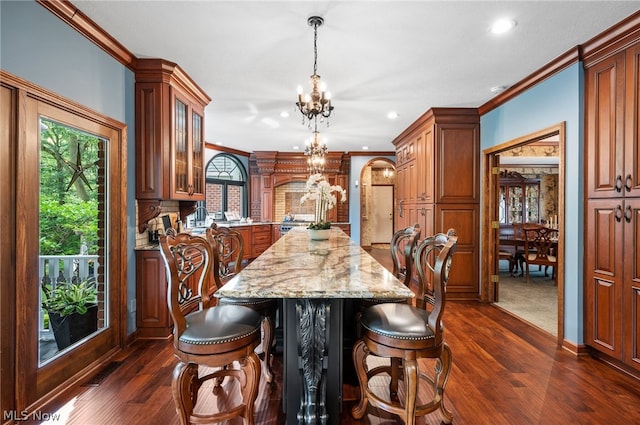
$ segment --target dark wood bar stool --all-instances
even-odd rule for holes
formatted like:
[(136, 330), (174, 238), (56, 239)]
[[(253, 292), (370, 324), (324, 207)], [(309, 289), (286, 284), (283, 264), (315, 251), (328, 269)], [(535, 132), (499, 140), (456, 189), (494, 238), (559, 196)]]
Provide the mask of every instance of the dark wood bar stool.
[[(352, 416), (357, 419), (363, 418), (369, 404), (379, 409), (398, 415), (406, 425), (415, 425), (415, 416), (421, 416), (439, 410), (443, 423), (451, 423), (452, 415), (444, 406), (444, 392), (451, 366), (451, 351), (444, 341), (442, 317), (444, 312), (447, 283), (453, 255), (457, 247), (457, 237), (451, 229), (448, 234), (437, 234), (422, 241), (416, 249), (415, 262), (419, 280), (419, 286), (416, 296), (416, 306), (400, 303), (387, 303), (375, 305), (365, 310), (361, 318), (362, 338), (357, 341), (353, 349), (353, 358), (360, 386), (360, 400), (352, 410)], [(392, 392), (388, 399), (376, 394), (369, 386), (369, 380), (378, 375), (390, 375)], [(427, 379), (433, 388), (434, 396), (429, 403), (418, 405), (419, 379)], [(425, 358), (437, 359), (433, 377), (428, 376), (419, 370), (418, 360)], [(390, 365), (379, 366), (369, 369), (367, 363), (367, 356), (373, 356), (392, 359)], [(404, 382), (404, 396), (399, 401), (393, 393), (398, 387), (398, 380)], [(401, 367), (394, 367), (394, 358)]]
[[(260, 328), (262, 319), (258, 313), (246, 307), (231, 305), (214, 306), (210, 297), (210, 288), (214, 283), (211, 264), (214, 256), (211, 246), (205, 238), (184, 233), (180, 233), (175, 236), (160, 236), (161, 252), (166, 265), (168, 286), (168, 307), (174, 324), (173, 333), (174, 352), (179, 361), (173, 372), (172, 391), (181, 425), (228, 421), (235, 417), (242, 417), (245, 425), (254, 424), (253, 413), (261, 372), (260, 361), (254, 351), (260, 341)], [(217, 385), (226, 377), (235, 378), (239, 382), (242, 398), (239, 404), (226, 410), (208, 414), (194, 412), (198, 397), (198, 391), (204, 382), (211, 380)], [(199, 371), (199, 366), (207, 366), (207, 371)], [(208, 368), (216, 368), (212, 373)]]
[[(243, 269), (244, 241), (241, 233), (231, 228), (219, 227), (214, 223), (206, 231), (206, 238), (217, 253), (213, 263), (213, 272), (216, 291)], [(264, 366), (263, 370), (269, 383), (273, 382), (274, 375), (271, 364), (273, 353), (273, 347), (275, 339), (275, 323), (277, 307), (277, 299), (257, 298), (232, 298), (224, 297), (218, 299), (218, 305), (228, 305), (245, 306), (259, 313), (263, 317), (262, 330), (262, 345)]]
[[(393, 275), (400, 280), (410, 289), (414, 266), (413, 257), (421, 232), (419, 224), (416, 224), (400, 230), (393, 234), (390, 244), (390, 248), (393, 265)], [(365, 298), (360, 300), (358, 312), (356, 314), (356, 327), (357, 337), (361, 336), (360, 320), (363, 312), (366, 308), (383, 303), (406, 303), (412, 300), (406, 298), (388, 299)]]

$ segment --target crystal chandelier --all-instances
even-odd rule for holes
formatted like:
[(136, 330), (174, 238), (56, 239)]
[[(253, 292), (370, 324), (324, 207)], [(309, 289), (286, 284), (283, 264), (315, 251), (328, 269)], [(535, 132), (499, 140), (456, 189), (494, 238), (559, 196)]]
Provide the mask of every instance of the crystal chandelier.
[(328, 150), (326, 143), (320, 141), (319, 134), (317, 127), (317, 119), (316, 117), (313, 137), (306, 142), (305, 153), (309, 158), (307, 160), (309, 174), (323, 174), (326, 160), (325, 158)]
[(303, 93), (302, 87), (298, 86), (298, 100), (295, 104), (303, 116), (302, 121), (303, 125), (307, 119), (308, 127), (311, 128), (311, 121), (319, 117), (321, 122), (327, 117), (327, 125), (329, 124), (328, 120), (334, 107), (331, 104), (330, 94), (326, 90), (324, 83), (321, 82), (321, 77), (317, 73), (317, 30), (319, 26), (323, 25), (324, 21), (322, 17), (317, 16), (308, 17), (308, 24), (314, 28), (314, 63), (313, 74), (310, 78), (311, 80), (312, 90), (310, 94)]

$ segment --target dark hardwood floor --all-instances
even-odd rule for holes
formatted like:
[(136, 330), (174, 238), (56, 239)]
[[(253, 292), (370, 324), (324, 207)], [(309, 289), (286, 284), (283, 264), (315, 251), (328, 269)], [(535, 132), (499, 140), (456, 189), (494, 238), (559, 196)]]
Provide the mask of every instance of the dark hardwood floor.
[[(445, 314), (445, 337), (453, 352), (453, 366), (444, 398), (454, 417), (454, 424), (600, 424), (623, 425), (640, 423), (640, 381), (618, 371), (591, 357), (578, 357), (556, 346), (555, 339), (548, 334), (530, 326), (493, 306), (475, 302), (448, 302)], [(66, 422), (51, 422), (70, 425), (157, 424), (178, 425), (171, 393), (171, 376), (175, 362), (170, 341), (137, 341), (116, 359), (111, 372), (78, 389), (75, 396), (61, 411), (67, 413)], [(284, 423), (281, 405), (282, 356), (275, 360), (276, 384), (272, 386), (262, 382), (255, 411), (256, 425), (274, 425)], [(350, 409), (357, 398), (357, 386), (346, 384), (344, 388), (344, 406), (339, 424), (354, 424), (389, 425), (401, 422), (392, 415), (372, 410), (359, 422), (351, 418)], [(216, 399), (209, 393), (202, 396), (208, 398), (207, 408), (235, 402), (238, 390), (233, 383), (228, 383), (224, 395)], [(435, 413), (418, 420), (418, 424), (439, 424), (439, 416)], [(419, 391), (429, 391), (425, 384)], [(425, 370), (433, 365), (424, 363)]]

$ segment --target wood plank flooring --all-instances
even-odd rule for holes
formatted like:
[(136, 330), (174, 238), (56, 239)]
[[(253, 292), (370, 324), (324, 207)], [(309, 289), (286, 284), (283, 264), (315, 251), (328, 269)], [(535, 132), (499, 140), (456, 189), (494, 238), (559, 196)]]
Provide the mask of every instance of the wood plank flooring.
[[(554, 338), (548, 334), (528, 325), (493, 306), (474, 302), (448, 302), (445, 314), (445, 337), (453, 352), (453, 366), (444, 399), (454, 416), (454, 424), (598, 424), (623, 425), (640, 423), (640, 382), (590, 357), (578, 357), (557, 347)], [(159, 424), (178, 425), (171, 393), (171, 376), (175, 362), (170, 341), (137, 341), (115, 360), (123, 362), (97, 384), (79, 387), (74, 398), (60, 410), (64, 417), (67, 425)], [(282, 356), (277, 356), (274, 363), (277, 383), (272, 386), (262, 383), (255, 411), (256, 425), (283, 425), (285, 417), (281, 412)], [(357, 397), (357, 387), (345, 384), (343, 410), (339, 424), (391, 425), (401, 423), (396, 417), (372, 409), (360, 422), (351, 418), (350, 410)], [(205, 396), (210, 400), (208, 407), (234, 402), (237, 398), (236, 388), (231, 383), (225, 390), (226, 395), (216, 400), (210, 393)], [(438, 414), (418, 419), (418, 424), (440, 424)], [(425, 362), (420, 365), (426, 369), (432, 365)], [(429, 391), (424, 385), (419, 391)], [(233, 425), (242, 423), (232, 420)]]

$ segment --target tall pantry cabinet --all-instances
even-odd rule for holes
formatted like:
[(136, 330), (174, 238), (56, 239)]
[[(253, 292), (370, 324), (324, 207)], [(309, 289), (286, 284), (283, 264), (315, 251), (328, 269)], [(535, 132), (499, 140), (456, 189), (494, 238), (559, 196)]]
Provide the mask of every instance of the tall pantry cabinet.
[(396, 151), (397, 194), (396, 199), (396, 230), (416, 224), (420, 224), (422, 237), (455, 228), (459, 236), (457, 249), (447, 290), (447, 297), (454, 299), (479, 299), (479, 202), (480, 198), (479, 169), (480, 148), (479, 137), (479, 114), (476, 108), (432, 108), (419, 118), (393, 141)]
[(585, 343), (598, 355), (640, 372), (640, 258), (638, 248), (640, 240), (640, 151), (638, 141), (640, 117), (639, 99), (640, 93), (640, 43), (636, 39), (635, 44), (628, 44), (623, 48), (608, 50), (598, 58), (585, 63), (586, 100), (585, 183), (587, 197), (585, 215)]

